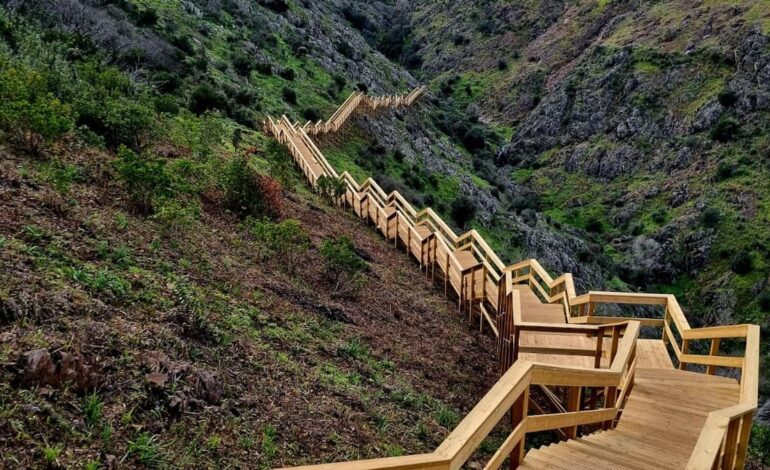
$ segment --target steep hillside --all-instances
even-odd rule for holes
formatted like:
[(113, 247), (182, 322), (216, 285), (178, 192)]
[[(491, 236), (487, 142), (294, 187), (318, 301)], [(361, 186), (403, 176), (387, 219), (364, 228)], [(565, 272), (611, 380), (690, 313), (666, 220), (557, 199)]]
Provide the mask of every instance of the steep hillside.
[[(291, 172), (283, 194), (279, 221), (243, 219), (214, 200), (206, 199), (194, 216), (174, 214), (190, 207), (179, 198), (149, 216), (137, 213), (133, 194), (120, 177), (120, 158), (65, 142), (49, 149), (49, 158), (31, 157), (7, 147), (0, 148), (0, 266), (0, 463), (17, 468), (104, 466), (117, 465), (185, 468), (262, 467), (430, 451), (496, 380), (493, 340), (475, 332), (403, 254), (361, 223), (302, 189)], [(260, 150), (250, 158), (254, 165), (266, 165), (279, 156)], [(228, 158), (225, 150), (214, 148), (214, 161)]]

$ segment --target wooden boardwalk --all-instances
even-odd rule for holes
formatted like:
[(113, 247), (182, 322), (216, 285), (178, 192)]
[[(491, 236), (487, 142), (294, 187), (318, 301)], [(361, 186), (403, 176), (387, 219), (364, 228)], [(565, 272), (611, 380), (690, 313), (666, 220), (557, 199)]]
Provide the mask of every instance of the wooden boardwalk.
[[(743, 468), (753, 415), (757, 408), (759, 368), (759, 326), (737, 325), (692, 329), (674, 295), (594, 291), (578, 296), (570, 273), (553, 278), (536, 260), (530, 259), (506, 266), (474, 229), (459, 236), (430, 207), (418, 211), (396, 191), (386, 194), (372, 178), (357, 183), (347, 172), (338, 175), (309, 136), (338, 132), (353, 113), (413, 105), (426, 90), (419, 88), (406, 95), (373, 98), (354, 92), (328, 121), (301, 125), (284, 117), (265, 121), (265, 130), (288, 147), (313, 189), (321, 176), (342, 179), (348, 190), (337, 202), (374, 226), (386, 239), (416, 259), (421, 270), (457, 300), (458, 311), (481, 330), (496, 336), (501, 378), (434, 453), (313, 466), (314, 470), (335, 469), (459, 469), (468, 461), (498, 421), (509, 418), (512, 432), (486, 464), (485, 470), (497, 469), (507, 462), (509, 468), (601, 469), (624, 468), (728, 469)], [(600, 315), (603, 305), (657, 306), (661, 313), (658, 318), (635, 318)], [(554, 430), (564, 441), (525, 452), (526, 433)], [(723, 341), (743, 345), (740, 355), (729, 355), (722, 350)], [(530, 399), (530, 390), (539, 390), (550, 404), (546, 406)], [(717, 375), (720, 370), (737, 371), (738, 380)], [(641, 328), (657, 332), (654, 337), (639, 339)]]

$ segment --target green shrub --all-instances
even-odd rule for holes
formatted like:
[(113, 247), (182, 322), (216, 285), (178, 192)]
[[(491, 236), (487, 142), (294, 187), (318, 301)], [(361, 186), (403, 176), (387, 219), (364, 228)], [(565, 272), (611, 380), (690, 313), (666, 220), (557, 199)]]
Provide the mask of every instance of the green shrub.
[(224, 180), (225, 204), (231, 209), (243, 215), (256, 216), (266, 216), (277, 219), (281, 215), (283, 202), (282, 189), (279, 182), (267, 176), (259, 174), (250, 167), (246, 158), (237, 157), (230, 162), (223, 175)]
[(227, 97), (219, 87), (209, 83), (204, 83), (199, 85), (194, 89), (190, 98), (190, 110), (199, 115), (208, 111), (217, 110), (225, 112), (229, 111), (230, 107)]
[(305, 108), (302, 113), (303, 118), (311, 122), (315, 123), (321, 119), (321, 115), (320, 111), (316, 108)]
[(591, 217), (586, 220), (585, 229), (590, 232), (597, 233), (604, 233), (604, 224), (599, 218), (595, 217)]
[(364, 273), (368, 268), (367, 264), (358, 254), (352, 242), (345, 235), (336, 239), (325, 239), (322, 244), (320, 251), (324, 261), (325, 270), (332, 286), (333, 292), (337, 295), (354, 295), (360, 288), (365, 280)]
[(293, 188), (296, 181), (296, 172), (294, 168), (294, 162), (292, 156), (287, 147), (278, 143), (276, 140), (271, 140), (268, 145), (266, 151), (266, 155), (269, 165), (269, 174), (276, 179), (285, 187), (289, 189)]
[(330, 202), (337, 202), (347, 191), (347, 185), (345, 181), (340, 178), (336, 178), (326, 175), (322, 175), (317, 181), (317, 189), (320, 194)]
[(23, 65), (17, 66), (11, 64), (9, 60), (0, 57), (0, 127), (5, 130), (16, 132), (32, 132), (38, 134), (46, 139), (54, 139), (73, 129), (74, 125), (74, 114), (70, 106), (63, 103), (51, 93), (47, 86), (45, 76)]
[(737, 94), (733, 91), (726, 88), (721, 91), (718, 95), (718, 100), (721, 105), (725, 107), (730, 107), (734, 106), (737, 102), (738, 98)]
[(192, 226), (200, 216), (201, 209), (197, 201), (186, 201), (175, 198), (163, 197), (158, 197), (153, 200), (154, 213), (153, 218), (161, 224), (164, 234), (169, 235), (175, 235)]
[(739, 131), (739, 123), (734, 119), (729, 117), (720, 119), (711, 131), (711, 135), (712, 139), (722, 142), (728, 142), (733, 140), (737, 135)]
[(748, 251), (741, 250), (732, 257), (730, 267), (733, 272), (740, 275), (744, 275), (750, 273), (753, 269), (753, 260), (751, 255)]
[(721, 220), (721, 213), (718, 209), (711, 207), (707, 207), (703, 212), (701, 216), (701, 222), (705, 227), (712, 228), (716, 228), (719, 224)]
[(138, 154), (122, 145), (118, 150), (116, 166), (119, 177), (126, 187), (131, 199), (132, 206), (141, 213), (151, 213), (153, 209), (153, 198), (170, 196), (172, 192), (172, 179), (168, 172), (164, 161), (145, 155)]
[(459, 228), (464, 229), (469, 221), (475, 216), (477, 208), (474, 202), (466, 196), (460, 196), (451, 203), (451, 217)]
[(760, 292), (757, 299), (759, 307), (763, 312), (770, 312), (770, 290), (766, 288)]
[(285, 80), (292, 81), (296, 78), (296, 74), (294, 70), (290, 68), (285, 68), (287, 69), (283, 69), (279, 72), (279, 76), (285, 79)]
[(737, 175), (739, 171), (736, 164), (726, 161), (721, 161), (718, 166), (716, 172), (715, 177), (716, 181), (722, 181), (730, 178)]
[(755, 423), (752, 429), (749, 446), (749, 453), (752, 458), (762, 462), (764, 465), (770, 465), (770, 426), (757, 423)]
[(652, 221), (659, 225), (664, 223), (666, 221), (667, 217), (667, 212), (665, 208), (659, 208), (651, 214), (651, 217)]
[(147, 89), (137, 88), (125, 73), (113, 67), (106, 67), (94, 61), (79, 66), (78, 70), (81, 80), (76, 89), (70, 91), (75, 94), (72, 105), (78, 116), (78, 124), (86, 126), (94, 132), (104, 137), (106, 144), (114, 149), (122, 145), (136, 149), (150, 140), (156, 127), (154, 103)]
[(251, 223), (251, 232), (255, 238), (260, 248), (260, 256), (273, 259), (290, 272), (295, 272), (296, 268), (300, 266), (310, 247), (310, 238), (297, 220), (289, 219), (278, 223), (274, 223), (268, 220), (256, 220)]
[(179, 113), (179, 106), (176, 100), (177, 99), (170, 95), (164, 95), (157, 97), (154, 101), (154, 108), (156, 112), (160, 114), (164, 114), (175, 115)]
[(282, 90), (282, 94), (283, 98), (287, 103), (292, 104), (296, 104), (297, 102), (297, 98), (296, 93), (293, 89), (286, 87), (285, 86)]

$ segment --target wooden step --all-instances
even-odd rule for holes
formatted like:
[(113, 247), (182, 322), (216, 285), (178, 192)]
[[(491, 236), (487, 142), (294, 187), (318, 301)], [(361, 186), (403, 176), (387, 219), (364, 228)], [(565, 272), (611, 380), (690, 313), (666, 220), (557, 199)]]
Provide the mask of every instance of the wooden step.
[(662, 340), (640, 339), (637, 342), (637, 367), (659, 369), (673, 369), (674, 366), (665, 344)]
[(536, 452), (530, 451), (524, 459), (525, 468), (596, 469), (604, 470), (615, 469), (644, 470), (653, 468), (668, 469), (684, 469), (689, 460), (709, 413), (739, 403), (739, 387), (735, 379), (701, 374), (669, 368), (637, 368), (634, 387), (629, 396), (616, 428), (540, 448)]

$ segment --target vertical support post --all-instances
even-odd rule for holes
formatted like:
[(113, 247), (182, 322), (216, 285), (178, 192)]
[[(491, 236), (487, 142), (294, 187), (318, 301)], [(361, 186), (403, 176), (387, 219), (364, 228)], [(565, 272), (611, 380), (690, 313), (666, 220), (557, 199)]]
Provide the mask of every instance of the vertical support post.
[[(529, 393), (529, 387), (527, 387), (516, 401), (511, 410), (511, 427), (513, 429), (526, 419), (528, 413)], [(525, 437), (522, 437), (521, 441), (516, 444), (511, 452), (509, 460), (509, 470), (515, 470), (524, 459), (525, 449)]]
[[(566, 412), (575, 412), (580, 411), (581, 394), (582, 390), (581, 387), (568, 387), (567, 389)], [(577, 425), (563, 429), (567, 439), (575, 439), (577, 436)]]
[(601, 365), (603, 341), (605, 329), (602, 325), (598, 329), (596, 344), (596, 348), (595, 355), (594, 368), (598, 369), (601, 368)]
[(735, 468), (740, 469), (744, 469), (749, 438), (753, 422), (753, 413), (748, 413), (741, 418), (740, 417), (741, 425), (740, 435), (736, 453)]
[(731, 470), (735, 468), (734, 465), (737, 455), (739, 433), (742, 421), (741, 419), (734, 419), (729, 423), (724, 445), (724, 451), (721, 468)]
[[(720, 344), (720, 338), (712, 338), (709, 354), (710, 356), (714, 356), (718, 355)], [(714, 375), (716, 371), (716, 366), (710, 365), (707, 368), (707, 375)]]
[(614, 360), (616, 353), (617, 353), (620, 335), (621, 328), (619, 326), (615, 326), (612, 330), (611, 349), (610, 348), (609, 364), (611, 365)]
[(473, 304), (475, 296), (475, 289), (476, 269), (472, 269), (470, 275), (470, 286), (468, 297), (468, 306), (469, 322), (473, 321), (472, 320), (473, 314)]
[[(689, 352), (690, 345), (690, 341), (686, 339), (682, 338), (682, 355), (688, 354)], [(679, 365), (679, 369), (682, 370), (686, 370), (687, 368), (687, 363), (682, 361), (680, 361)]]
[[(617, 387), (605, 387), (605, 399), (604, 408), (611, 408), (615, 406), (616, 397), (617, 393)], [(611, 429), (613, 426), (613, 419), (603, 422), (603, 429)]]

